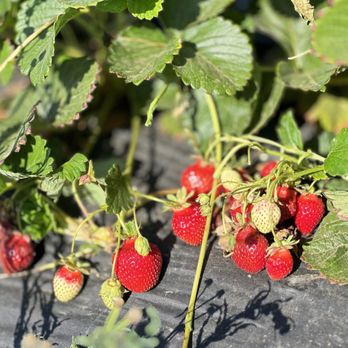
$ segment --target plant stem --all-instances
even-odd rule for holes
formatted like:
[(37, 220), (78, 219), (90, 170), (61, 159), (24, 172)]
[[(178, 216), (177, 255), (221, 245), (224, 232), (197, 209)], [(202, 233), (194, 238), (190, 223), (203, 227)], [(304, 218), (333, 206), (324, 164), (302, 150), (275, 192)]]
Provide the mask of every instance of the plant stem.
[[(78, 193), (78, 189), (77, 185), (78, 181), (76, 179), (72, 184), (72, 190), (73, 196), (75, 201), (82, 213), (85, 218), (90, 214), (80, 198), (79, 194)], [(92, 227), (96, 227), (92, 220), (89, 220), (88, 222), (91, 226)]]
[(86, 223), (96, 215), (99, 213), (104, 211), (105, 209), (105, 207), (102, 207), (90, 213), (89, 214), (85, 219), (81, 221), (81, 222), (78, 226), (73, 237), (71, 248), (71, 252), (72, 256), (74, 254), (75, 246), (75, 242), (79, 232), (82, 226)]
[(115, 279), (115, 271), (116, 261), (118, 256), (119, 248), (120, 250), (121, 236), (121, 222), (118, 220), (116, 224), (117, 234), (117, 243), (116, 248), (114, 253), (113, 264), (112, 262), (111, 278), (114, 279)]
[(126, 164), (124, 172), (125, 175), (130, 175), (132, 172), (135, 153), (138, 139), (140, 131), (141, 125), (141, 120), (140, 116), (136, 116), (138, 115), (132, 117), (131, 124), (131, 139), (129, 148), (127, 156)]
[(0, 65), (0, 73), (4, 70), (8, 63), (12, 60), (29, 44), (35, 39), (45, 30), (53, 24), (56, 20), (56, 18), (54, 18), (49, 21), (41, 26), (24, 40), (21, 44), (17, 46), (17, 47)]
[(317, 167), (307, 169), (296, 173), (292, 176), (290, 178), (291, 180), (295, 180), (304, 176), (316, 173), (322, 171), (324, 171), (324, 165), (319, 165), (321, 166), (315, 166)]
[[(204, 233), (195, 275), (190, 299), (187, 312), (185, 319), (185, 328), (184, 339), (182, 347), (187, 348), (191, 337), (193, 316), (194, 317), (195, 304), (201, 279), (206, 252), (208, 239), (211, 225), (213, 208), (214, 203), (218, 185), (218, 180), (214, 179), (210, 198), (211, 212), (207, 217)], [(219, 119), (215, 103), (211, 95), (206, 94), (206, 98), (210, 113), (214, 129), (215, 137), (216, 139), (220, 139), (221, 135), (221, 131), (220, 126)], [(221, 143), (216, 145), (216, 150), (215, 159), (216, 163), (220, 163), (222, 156), (222, 147)]]

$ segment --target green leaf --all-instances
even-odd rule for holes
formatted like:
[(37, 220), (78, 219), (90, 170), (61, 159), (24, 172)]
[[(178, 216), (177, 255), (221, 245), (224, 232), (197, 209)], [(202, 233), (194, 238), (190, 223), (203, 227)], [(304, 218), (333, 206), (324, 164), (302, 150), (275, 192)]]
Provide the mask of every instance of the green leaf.
[(168, 85), (164, 85), (162, 88), (154, 98), (150, 104), (149, 108), (147, 112), (147, 117), (146, 121), (145, 126), (151, 126), (152, 124), (153, 118), (153, 114), (161, 98), (165, 93), (168, 87)]
[(167, 27), (175, 28), (181, 30), (185, 28), (191, 24), (205, 21), (211, 18), (215, 17), (224, 11), (226, 7), (233, 3), (235, 0), (166, 0), (163, 12), (159, 15)]
[(90, 6), (94, 6), (98, 4), (101, 0), (60, 0), (62, 3), (68, 7), (76, 8), (76, 9)]
[(127, 0), (106, 0), (99, 2), (97, 5), (97, 9), (102, 11), (115, 13), (119, 13), (123, 11), (127, 8)]
[(274, 115), (280, 103), (284, 90), (284, 84), (276, 75), (273, 81), (272, 88), (269, 95), (265, 101), (263, 101), (262, 109), (260, 113), (260, 117), (256, 120), (256, 124), (252, 128), (251, 133), (256, 133), (260, 131), (269, 121)]
[(178, 76), (182, 78), (183, 82), (190, 85), (194, 88), (203, 88), (207, 93), (226, 94), (231, 95), (245, 86), (250, 76), (251, 68), (251, 49), (244, 34), (240, 32), (238, 27), (220, 18), (216, 18), (187, 30), (184, 37), (186, 43), (183, 48), (180, 55), (174, 62), (174, 68)]
[(255, 22), (258, 30), (265, 33), (275, 40), (284, 50), (288, 56), (298, 56), (296, 59), (280, 62), (277, 67), (277, 75), (288, 87), (301, 89), (305, 91), (311, 90), (316, 91), (322, 90), (325, 85), (329, 82), (330, 78), (336, 71), (336, 66), (323, 62), (309, 51), (311, 47), (311, 30), (304, 21), (290, 17), (284, 15), (272, 8), (270, 0), (260, 0), (261, 11), (255, 18)]
[(59, 173), (60, 177), (72, 182), (77, 179), (84, 173), (86, 172), (87, 168), (87, 164), (88, 160), (86, 156), (82, 154), (76, 152), (70, 160), (64, 163), (59, 169)]
[(0, 164), (14, 151), (19, 151), (21, 145), (25, 143), (26, 139), (26, 135), (30, 133), (31, 129), (30, 124), (33, 120), (35, 116), (36, 107), (32, 108), (27, 112), (23, 112), (22, 108), (16, 109), (17, 103), (21, 101), (18, 97), (10, 110), (11, 116), (6, 118), (0, 122)]
[(348, 221), (348, 191), (326, 191), (325, 190), (324, 195), (331, 204), (332, 205), (332, 209), (330, 209), (336, 213), (338, 218), (342, 220)]
[(48, 74), (50, 68), (52, 64), (52, 58), (54, 54), (54, 50), (55, 38), (56, 34), (54, 25), (52, 25), (44, 31), (35, 39), (28, 45), (23, 49), (18, 59), (18, 64), (22, 73), (29, 76), (30, 79), (34, 86), (40, 84), (45, 78)]
[[(14, 62), (12, 61), (7, 64), (7, 65), (4, 70), (0, 73), (0, 84), (5, 85), (10, 81), (14, 68)], [(4, 42), (0, 42), (0, 64), (5, 61), (6, 58), (11, 54), (13, 50), (12, 47), (8, 41), (2, 41)]]
[(43, 84), (38, 87), (37, 94), (41, 101), (38, 107), (38, 112), (41, 117), (55, 126), (62, 126), (71, 123), (79, 117), (79, 113), (87, 107), (87, 103), (92, 99), (91, 94), (94, 89), (99, 69), (97, 63), (85, 58), (76, 58), (64, 61), (56, 70), (52, 71)]
[(287, 112), (282, 115), (277, 130), (278, 137), (282, 144), (288, 147), (303, 150), (303, 145), (301, 133), (294, 118), (292, 110), (288, 110)]
[(55, 220), (49, 205), (43, 197), (38, 191), (32, 191), (29, 195), (22, 197), (18, 198), (15, 205), (17, 209), (18, 220), (20, 223), (20, 227), (22, 232), (30, 236), (32, 240), (37, 242), (46, 236), (49, 231), (55, 228)]
[(176, 32), (173, 31), (163, 32), (155, 27), (143, 26), (141, 27), (128, 27), (119, 34), (117, 38), (112, 44), (110, 48), (108, 60), (110, 64), (110, 72), (116, 73), (118, 77), (125, 78), (127, 82), (132, 82), (138, 86), (143, 81), (151, 78), (157, 72), (163, 71), (166, 65), (172, 62), (173, 58), (178, 52), (181, 46), (180, 40)]
[(310, 122), (314, 122), (319, 121), (321, 127), (325, 130), (329, 132), (337, 133), (343, 128), (348, 126), (348, 99), (343, 97), (339, 97), (326, 93), (320, 95), (316, 101), (306, 113), (306, 120)]
[(341, 284), (348, 284), (348, 222), (340, 220), (334, 213), (329, 213), (322, 221), (312, 240), (306, 245), (304, 245), (302, 257), (305, 262), (308, 263), (311, 269), (317, 270), (331, 282)]
[(106, 195), (103, 189), (98, 185), (94, 183), (89, 183), (91, 184), (86, 184), (80, 187), (80, 195), (82, 200), (86, 202), (88, 206), (95, 207), (100, 207), (106, 204)]
[(80, 178), (80, 176), (86, 172), (88, 159), (82, 154), (76, 152), (71, 159), (63, 164), (53, 173), (43, 179), (40, 184), (40, 189), (45, 192), (49, 197), (56, 199), (59, 195), (64, 185), (68, 182), (72, 183), (74, 181)]
[(324, 163), (325, 170), (329, 175), (334, 176), (344, 176), (348, 174), (348, 128), (345, 128), (340, 131), (332, 142), (331, 149)]
[(40, 184), (39, 188), (44, 192), (50, 197), (53, 199), (57, 199), (66, 181), (66, 180), (59, 175), (59, 173), (54, 173), (44, 178), (40, 183)]
[(49, 25), (39, 36), (34, 39), (22, 50), (18, 60), (18, 64), (22, 73), (29, 76), (33, 85), (37, 85), (41, 83), (47, 75), (52, 64), (52, 58), (54, 54), (54, 50), (55, 38), (58, 33), (66, 22), (72, 19), (77, 14), (65, 4), (57, 0), (43, 1), (45, 0), (28, 0), (23, 3), (19, 12), (16, 27), (17, 34), (16, 41), (20, 45), (26, 38), (44, 25)]
[(129, 186), (130, 184), (129, 177), (122, 174), (119, 167), (115, 164), (109, 171), (105, 179), (106, 185), (106, 203), (108, 207), (107, 210), (110, 213), (119, 214), (122, 210), (126, 210), (132, 207), (132, 200)]
[(16, 39), (16, 43), (18, 44), (22, 43), (25, 39), (33, 33), (40, 27), (49, 22), (56, 19), (65, 12), (66, 7), (61, 1), (57, 0), (52, 0), (48, 1), (42, 0), (28, 0), (23, 2), (19, 11), (17, 15), (17, 20), (15, 28), (17, 33)]
[(308, 53), (306, 56), (296, 61), (290, 61), (280, 62), (277, 66), (277, 74), (288, 87), (305, 91), (320, 91), (329, 82), (331, 77), (336, 71), (337, 67), (330, 64), (324, 63), (318, 58)]
[(174, 60), (173, 65), (177, 74), (186, 85), (190, 85), (196, 89), (203, 88), (207, 93), (225, 94), (232, 95), (237, 91), (242, 90), (251, 76), (252, 64), (251, 48), (249, 44), (247, 36), (240, 32), (240, 28), (228, 21), (218, 17), (199, 24), (184, 31), (183, 36), (184, 44), (178, 57)]
[(332, 140), (334, 139), (335, 135), (334, 133), (324, 131), (320, 133), (318, 137), (318, 148), (319, 154), (324, 155), (322, 156), (327, 156), (330, 150)]
[(46, 147), (47, 141), (39, 136), (28, 136), (26, 144), (24, 145), (18, 153), (12, 153), (10, 157), (8, 157), (4, 163), (4, 169), (11, 172), (21, 174), (25, 176), (45, 176), (53, 171), (53, 165), (54, 161), (52, 157), (50, 157), (50, 149)]
[(312, 41), (313, 46), (316, 51), (325, 61), (339, 65), (348, 65), (348, 48), (346, 39), (348, 36), (348, 1), (335, 1), (332, 6), (326, 10), (323, 16), (316, 21), (316, 30), (313, 32)]
[(150, 20), (158, 16), (159, 12), (163, 9), (162, 5), (164, 0), (127, 0), (128, 8), (129, 12), (135, 17), (139, 18), (140, 19), (145, 19)]

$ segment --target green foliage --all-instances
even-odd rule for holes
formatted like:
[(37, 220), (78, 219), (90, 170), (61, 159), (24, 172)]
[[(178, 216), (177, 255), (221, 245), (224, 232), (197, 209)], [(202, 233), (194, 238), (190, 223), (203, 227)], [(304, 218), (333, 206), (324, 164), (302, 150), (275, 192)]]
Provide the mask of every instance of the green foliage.
[(86, 58), (67, 59), (53, 71), (50, 74), (42, 85), (40, 85), (36, 91), (36, 96), (42, 101), (38, 106), (38, 113), (43, 119), (55, 126), (62, 126), (71, 123), (79, 117), (79, 113), (86, 108), (91, 99), (91, 94), (95, 88), (95, 84), (98, 72), (98, 64)]
[(28, 136), (26, 144), (21, 148), (20, 152), (14, 153), (9, 157), (5, 161), (3, 168), (6, 171), (12, 172), (20, 174), (24, 177), (37, 176), (44, 177), (51, 173), (53, 169), (53, 163), (54, 161), (52, 157), (50, 157), (50, 149), (47, 148), (45, 140), (39, 136)]
[(30, 191), (28, 195), (20, 196), (16, 197), (16, 202), (17, 218), (18, 224), (22, 232), (28, 235), (35, 241), (39, 241), (46, 236), (49, 231), (55, 228), (55, 220), (49, 205), (43, 196), (37, 191)]
[(331, 149), (325, 161), (324, 165), (325, 167), (325, 171), (329, 174), (333, 176), (346, 176), (348, 173), (348, 128), (343, 128), (337, 135), (337, 136), (333, 139)]
[(193, 23), (202, 22), (211, 18), (215, 17), (225, 10), (226, 7), (234, 2), (234, 0), (166, 0), (165, 3), (164, 9), (160, 16), (160, 17), (168, 28), (169, 27), (179, 29), (183, 29)]
[(294, 118), (293, 112), (290, 110), (283, 114), (280, 120), (279, 125), (277, 129), (278, 137), (282, 144), (288, 147), (302, 150), (303, 148), (302, 138), (301, 133), (298, 127)]
[(109, 171), (105, 179), (106, 187), (106, 197), (107, 211), (110, 213), (119, 214), (122, 210), (126, 210), (132, 207), (132, 201), (130, 191), (130, 184), (129, 177), (125, 175), (121, 172), (119, 167), (115, 164)]
[(317, 57), (308, 51), (311, 47), (311, 30), (303, 20), (284, 15), (276, 11), (271, 5), (271, 0), (260, 0), (261, 12), (255, 17), (257, 28), (271, 37), (283, 48), (288, 57), (298, 56), (295, 59), (282, 61), (277, 65), (277, 74), (282, 81), (289, 87), (296, 88), (306, 91), (318, 91), (323, 89), (325, 85), (329, 82), (330, 78), (336, 71), (337, 66), (323, 62)]
[(183, 39), (184, 43), (179, 55), (173, 62), (174, 68), (177, 74), (187, 86), (189, 85), (196, 89), (202, 88), (209, 93), (225, 94), (232, 95), (237, 91), (242, 90), (251, 76), (252, 65), (251, 48), (246, 35), (242, 34), (238, 26), (234, 25), (229, 21), (217, 17), (191, 27), (187, 29), (183, 32)]
[[(14, 62), (10, 62), (6, 67), (0, 74), (0, 85), (6, 85), (9, 81), (11, 79), (14, 68)], [(0, 64), (3, 63), (6, 58), (12, 53), (13, 49), (11, 45), (8, 41), (5, 41), (1, 42), (0, 40)]]
[(141, 318), (136, 318), (135, 315), (137, 315), (139, 310), (131, 309), (121, 318), (119, 318), (120, 309), (117, 308), (110, 312), (110, 313), (106, 319), (104, 326), (95, 328), (88, 336), (81, 336), (73, 338), (73, 344), (77, 344), (83, 347), (90, 347), (107, 348), (111, 347), (120, 348), (153, 348), (158, 346), (159, 340), (156, 336), (159, 332), (161, 323), (158, 313), (152, 306), (145, 308), (145, 311), (148, 322), (144, 328), (145, 336), (141, 337), (135, 331), (128, 328), (129, 325), (136, 324), (136, 320)]
[(35, 116), (35, 108), (31, 108), (31, 110), (26, 111), (22, 110), (25, 109), (21, 104), (19, 107), (18, 103), (20, 103), (20, 99), (16, 99), (11, 109), (11, 117), (1, 121), (0, 126), (0, 164), (14, 151), (19, 151), (20, 146), (26, 141), (26, 136), (30, 131), (30, 124), (33, 120)]
[(339, 65), (348, 65), (348, 49), (345, 38), (348, 36), (348, 28), (347, 24), (348, 18), (348, 1), (335, 1), (332, 7), (327, 9), (326, 10), (323, 16), (316, 21), (316, 29), (313, 34), (313, 46), (317, 53), (322, 56), (325, 61)]
[(158, 16), (159, 12), (163, 9), (162, 5), (164, 0), (127, 0), (128, 8), (128, 9), (132, 15), (140, 19), (145, 19), (150, 20), (153, 18)]
[(126, 78), (126, 82), (132, 82), (137, 85), (153, 76), (157, 72), (161, 72), (165, 68), (166, 64), (170, 63), (178, 52), (181, 45), (180, 39), (175, 31), (169, 31), (165, 33), (154, 27), (130, 27), (121, 32), (111, 46), (109, 54), (110, 72), (116, 73), (118, 77)]
[(335, 212), (336, 213), (338, 218), (342, 220), (348, 221), (348, 192), (346, 191), (342, 191), (336, 190), (338, 191), (325, 191), (324, 194), (326, 198), (327, 198), (329, 203), (331, 203), (331, 210)]
[(324, 218), (314, 236), (312, 240), (308, 244), (303, 247), (304, 251), (302, 257), (304, 261), (308, 263), (312, 269), (320, 271), (321, 274), (331, 282), (341, 284), (348, 284), (348, 222), (338, 219), (337, 215), (331, 212)]

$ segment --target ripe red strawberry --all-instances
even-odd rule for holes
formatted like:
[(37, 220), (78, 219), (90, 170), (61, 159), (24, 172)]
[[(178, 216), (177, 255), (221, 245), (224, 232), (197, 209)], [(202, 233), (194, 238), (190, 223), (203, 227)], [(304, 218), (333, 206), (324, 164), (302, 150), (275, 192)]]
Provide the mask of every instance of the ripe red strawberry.
[(173, 211), (172, 224), (172, 228), (175, 235), (184, 241), (188, 244), (195, 246), (199, 246), (202, 242), (206, 221), (206, 217), (201, 214), (200, 205), (194, 202), (188, 207), (180, 209), (176, 209)]
[[(235, 207), (231, 206), (230, 212), (232, 220), (237, 224), (239, 224), (242, 222), (243, 206), (241, 205), (239, 205)], [(252, 204), (248, 204), (246, 207), (245, 212), (245, 217), (244, 215), (245, 221), (245, 223), (249, 223), (250, 221), (250, 214), (253, 207), (253, 205)]]
[(33, 246), (29, 237), (20, 233), (16, 231), (10, 234), (4, 235), (0, 242), (0, 263), (2, 268), (5, 273), (12, 273), (21, 271), (27, 269), (31, 264), (33, 260), (35, 255), (34, 251)]
[(67, 265), (62, 265), (64, 266), (59, 267), (54, 276), (53, 281), (53, 288), (55, 296), (59, 302), (68, 302), (75, 298), (78, 295), (82, 288), (84, 280), (84, 277), (82, 273), (79, 269), (74, 268)]
[(262, 166), (259, 172), (260, 172), (261, 177), (265, 177), (270, 174), (275, 167), (276, 167), (277, 163), (276, 161), (270, 161), (268, 162)]
[(293, 189), (286, 186), (277, 186), (278, 205), (281, 211), (281, 215), (280, 222), (283, 222), (289, 219), (294, 217), (296, 215), (297, 207), (297, 192)]
[(215, 169), (213, 165), (204, 162), (199, 160), (185, 168), (182, 174), (181, 179), (181, 185), (186, 188), (187, 192), (194, 192), (194, 195), (197, 196), (201, 193), (208, 193), (211, 191), (213, 182), (213, 176)]
[(235, 264), (241, 269), (249, 273), (257, 273), (262, 270), (265, 266), (266, 254), (267, 249), (269, 245), (267, 239), (255, 229), (252, 226), (248, 225), (237, 232), (235, 246), (231, 257)]
[(140, 255), (135, 248), (135, 239), (127, 239), (119, 250), (116, 262), (115, 269), (115, 273), (122, 285), (129, 290), (135, 292), (146, 292), (155, 286), (158, 282), (162, 266), (162, 256), (160, 251), (155, 244), (149, 243), (150, 250), (148, 254), (145, 256)]
[(296, 226), (301, 233), (306, 236), (313, 232), (316, 226), (318, 225), (322, 218), (325, 210), (324, 204), (321, 198), (314, 194), (301, 194), (297, 201), (297, 211), (295, 221)]
[(293, 266), (293, 259), (291, 253), (288, 249), (284, 248), (277, 248), (272, 251), (270, 255), (266, 261), (266, 270), (269, 276), (273, 280), (280, 280), (284, 278), (292, 272)]

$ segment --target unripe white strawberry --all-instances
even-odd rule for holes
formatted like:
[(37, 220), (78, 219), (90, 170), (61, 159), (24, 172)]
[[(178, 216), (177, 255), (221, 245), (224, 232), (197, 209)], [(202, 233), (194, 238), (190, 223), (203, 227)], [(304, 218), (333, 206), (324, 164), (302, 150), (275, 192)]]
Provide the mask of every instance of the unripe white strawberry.
[(266, 199), (264, 199), (254, 205), (251, 211), (251, 219), (255, 226), (260, 232), (264, 233), (268, 233), (272, 231), (276, 226), (279, 223), (281, 215), (281, 211), (277, 204)]
[(236, 189), (243, 181), (242, 177), (241, 176), (238, 171), (234, 170), (233, 169), (229, 167), (225, 167), (222, 172), (221, 175), (221, 183), (224, 188), (230, 191), (232, 191)]

